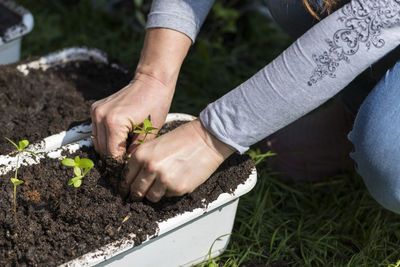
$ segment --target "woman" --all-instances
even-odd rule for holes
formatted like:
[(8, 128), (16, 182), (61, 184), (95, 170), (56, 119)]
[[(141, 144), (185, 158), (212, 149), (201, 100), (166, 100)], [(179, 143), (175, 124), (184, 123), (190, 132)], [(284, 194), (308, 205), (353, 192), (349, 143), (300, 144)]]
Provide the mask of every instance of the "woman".
[[(400, 41), (400, 0), (305, 1), (302, 6), (297, 0), (282, 1), (268, 0), (267, 4), (276, 20), (298, 38), (287, 50), (248, 80), (204, 109), (197, 120), (186, 124), (169, 133), (135, 148), (135, 141), (131, 144), (128, 152), (134, 151), (134, 156), (130, 159), (120, 189), (133, 198), (147, 197), (150, 201), (157, 202), (164, 196), (175, 196), (190, 192), (207, 179), (224, 160), (235, 151), (243, 153), (253, 144), (269, 136), (318, 107), (349, 85), (341, 98), (350, 99), (346, 95), (361, 95), (350, 82), (366, 69), (397, 47)], [(155, 0), (148, 18), (145, 42), (133, 81), (117, 93), (92, 105), (92, 114), (94, 144), (97, 151), (121, 159), (125, 153), (126, 139), (133, 123), (140, 123), (150, 114), (153, 125), (160, 127), (164, 122), (170, 106), (181, 65), (214, 0)], [(377, 85), (358, 111), (353, 130), (349, 135), (356, 149), (352, 156), (358, 166), (358, 170), (371, 193), (384, 207), (400, 213), (399, 184), (397, 177), (398, 168), (395, 162), (398, 156), (396, 125), (398, 121), (396, 102), (399, 96), (396, 86), (400, 73), (400, 65), (396, 65)], [(343, 105), (335, 104), (335, 108), (325, 114), (340, 114), (339, 120), (349, 116)], [(321, 20), (300, 17), (289, 14), (306, 14), (305, 10), (315, 17), (319, 16)], [(290, 18), (295, 19), (294, 26), (290, 26)], [(274, 144), (274, 138), (270, 138), (269, 144)], [(347, 149), (339, 149), (339, 154)], [(334, 151), (325, 151), (328, 155)]]

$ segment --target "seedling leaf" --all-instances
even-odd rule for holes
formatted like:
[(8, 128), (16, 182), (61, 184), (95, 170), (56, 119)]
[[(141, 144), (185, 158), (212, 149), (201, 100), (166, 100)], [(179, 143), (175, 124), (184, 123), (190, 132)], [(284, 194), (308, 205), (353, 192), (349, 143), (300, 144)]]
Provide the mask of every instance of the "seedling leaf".
[(73, 183), (75, 184), (73, 184), (75, 188), (80, 187), (82, 183), (82, 180), (77, 180), (77, 181)]
[(63, 159), (62, 162), (63, 165), (71, 167), (74, 167), (76, 164), (74, 160), (70, 158), (65, 158), (67, 159)]
[(77, 176), (71, 179), (74, 184), (75, 182), (82, 179), (83, 177), (84, 176), (80, 175), (78, 176)]
[(25, 182), (22, 180), (18, 179), (18, 173), (19, 163), (20, 157), (23, 152), (27, 152), (36, 155), (34, 156), (38, 156), (31, 151), (30, 151), (23, 149), (29, 145), (29, 141), (25, 139), (21, 141), (18, 142), (19, 145), (18, 145), (8, 138), (4, 137), (7, 141), (8, 141), (13, 145), (14, 145), (17, 150), (18, 151), (16, 164), (15, 169), (15, 176), (11, 178), (10, 179), (14, 186), (14, 202), (13, 200), (15, 223), (17, 224), (18, 222), (16, 210), (17, 202), (17, 186), (22, 184)]
[(20, 151), (20, 147), (19, 149), (18, 145), (16, 145), (13, 141), (6, 137), (3, 137), (16, 147), (18, 151)]
[(146, 132), (141, 130), (134, 130), (134, 133), (140, 133), (138, 134), (142, 133), (140, 134), (146, 134)]
[(19, 149), (22, 150), (29, 145), (29, 141), (27, 140), (21, 140), (23, 141), (19, 141)]
[(78, 165), (81, 168), (92, 168), (94, 165), (93, 161), (89, 159), (81, 159)]
[(84, 158), (82, 159), (78, 156), (76, 156), (75, 159), (67, 158), (63, 160), (62, 159), (62, 164), (66, 166), (73, 167), (73, 169), (75, 177), (74, 177), (67, 182), (68, 186), (74, 185), (74, 187), (79, 187), (82, 183), (82, 179), (90, 170), (90, 169), (94, 167), (94, 164), (92, 160)]
[(14, 178), (10, 178), (10, 179), (15, 186), (17, 186), (21, 184), (23, 184), (24, 181), (23, 181), (19, 179)]
[(147, 130), (145, 131), (149, 131), (156, 130), (159, 129), (154, 127), (149, 127), (145, 129)]
[(74, 174), (77, 176), (81, 176), (82, 174), (82, 172), (80, 168), (75, 166), (74, 169)]
[(151, 122), (147, 119), (145, 119), (143, 123), (144, 124), (144, 128), (146, 129), (152, 127)]
[(72, 184), (76, 185), (74, 184), (78, 181), (82, 181), (80, 180), (84, 177), (80, 175), (81, 176), (77, 176), (73, 178), (68, 181), (68, 185), (71, 186)]

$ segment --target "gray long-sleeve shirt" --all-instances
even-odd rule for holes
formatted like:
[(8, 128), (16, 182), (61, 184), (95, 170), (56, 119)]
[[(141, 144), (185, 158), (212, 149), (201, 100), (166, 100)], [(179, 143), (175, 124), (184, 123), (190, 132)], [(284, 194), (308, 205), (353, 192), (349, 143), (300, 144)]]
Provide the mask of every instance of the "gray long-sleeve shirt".
[[(287, 125), (322, 104), (342, 89), (364, 70), (400, 44), (400, 0), (353, 0), (348, 3), (318, 23), (296, 40), (293, 44), (274, 60), (249, 79), (216, 101), (208, 105), (200, 114), (200, 119), (205, 127), (220, 140), (242, 153), (246, 151), (250, 146)], [(174, 29), (187, 35), (194, 41), (197, 34), (213, 2), (212, 0), (154, 0), (151, 11), (149, 15), (147, 27), (162, 27)]]

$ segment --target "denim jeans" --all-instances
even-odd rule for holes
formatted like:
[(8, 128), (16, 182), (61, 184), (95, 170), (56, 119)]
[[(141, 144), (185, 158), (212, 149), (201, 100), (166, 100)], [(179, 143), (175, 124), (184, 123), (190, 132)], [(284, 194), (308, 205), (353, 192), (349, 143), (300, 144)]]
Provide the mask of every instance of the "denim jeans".
[(384, 207), (396, 213), (400, 213), (400, 60), (394, 67), (387, 72), (363, 102), (357, 114), (353, 129), (348, 135), (349, 139), (354, 145), (354, 151), (349, 155), (354, 159), (357, 172), (361, 175), (371, 195)]

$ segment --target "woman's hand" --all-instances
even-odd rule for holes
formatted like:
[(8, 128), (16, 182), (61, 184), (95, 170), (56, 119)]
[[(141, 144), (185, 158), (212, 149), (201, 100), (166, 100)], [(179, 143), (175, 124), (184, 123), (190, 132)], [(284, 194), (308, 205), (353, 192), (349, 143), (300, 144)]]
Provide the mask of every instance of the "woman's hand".
[[(103, 155), (109, 155), (121, 161), (126, 151), (126, 142), (129, 133), (133, 131), (134, 124), (139, 124), (150, 116), (152, 124), (155, 128), (160, 128), (165, 121), (173, 96), (174, 88), (169, 87), (154, 77), (144, 74), (137, 73), (133, 81), (123, 89), (112, 95), (93, 104), (91, 108), (93, 141), (96, 151)], [(137, 143), (138, 135), (133, 141), (129, 150), (133, 150), (134, 146)], [(149, 135), (148, 139), (153, 138), (153, 135)]]
[[(96, 102), (92, 106), (91, 111), (93, 140), (96, 151), (101, 154), (111, 156), (121, 161), (126, 151), (126, 139), (133, 128), (133, 124), (140, 124), (149, 116), (154, 127), (160, 128), (164, 122), (170, 107), (181, 65), (188, 51), (191, 44), (191, 39), (184, 34), (173, 30), (160, 28), (156, 28), (147, 30), (145, 41), (137, 68), (133, 82), (111, 96)], [(135, 144), (139, 137), (136, 137), (130, 145), (128, 153), (134, 149)], [(153, 138), (153, 135), (148, 135), (149, 139)]]
[(157, 202), (164, 196), (178, 196), (191, 192), (211, 176), (211, 175), (225, 159), (235, 151), (232, 148), (218, 140), (205, 129), (199, 120), (195, 120), (187, 123), (164, 135), (137, 147), (127, 165), (124, 176), (121, 182), (120, 188), (122, 195), (127, 196), (129, 193), (132, 199), (140, 199), (144, 197), (153, 202)]

